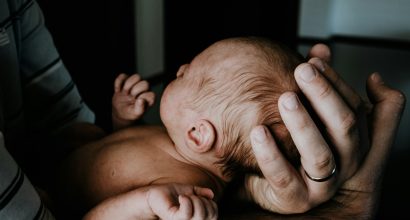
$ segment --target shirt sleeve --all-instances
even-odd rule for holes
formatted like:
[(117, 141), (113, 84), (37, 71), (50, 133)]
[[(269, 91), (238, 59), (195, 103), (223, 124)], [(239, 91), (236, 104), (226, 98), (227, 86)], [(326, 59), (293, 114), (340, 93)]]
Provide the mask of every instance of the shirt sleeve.
[(25, 118), (27, 129), (32, 132), (39, 133), (43, 132), (47, 133), (55, 131), (75, 122), (87, 122), (94, 123), (95, 118), (94, 114), (83, 101), (77, 88), (59, 55), (52, 38), (45, 25), (43, 15), (37, 3), (33, 1), (32, 5), (21, 15), (18, 30), (20, 30), (16, 37), (20, 43), (18, 50), (20, 59), (20, 68)]
[(4, 145), (3, 135), (0, 131), (0, 172), (1, 176), (0, 181), (0, 219), (29, 219), (50, 220), (55, 218), (51, 213), (42, 203), (38, 194), (30, 182), (7, 151)]

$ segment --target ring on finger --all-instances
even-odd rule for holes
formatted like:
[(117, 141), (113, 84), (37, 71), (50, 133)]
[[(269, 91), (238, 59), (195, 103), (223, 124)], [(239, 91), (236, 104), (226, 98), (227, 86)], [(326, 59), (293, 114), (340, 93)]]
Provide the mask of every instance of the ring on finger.
[(309, 175), (306, 171), (305, 169), (305, 172), (306, 176), (311, 180), (317, 182), (323, 182), (328, 180), (334, 176), (336, 172), (337, 169), (336, 164), (335, 165), (331, 172), (328, 176), (324, 177), (313, 177)]

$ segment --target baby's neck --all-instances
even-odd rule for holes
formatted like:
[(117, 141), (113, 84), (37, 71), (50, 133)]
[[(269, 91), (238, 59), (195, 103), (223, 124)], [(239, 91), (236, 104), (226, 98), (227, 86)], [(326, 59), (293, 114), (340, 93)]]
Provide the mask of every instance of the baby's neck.
[(185, 153), (183, 149), (173, 144), (172, 144), (168, 150), (167, 148), (167, 153), (173, 157), (174, 159), (186, 164), (193, 166), (198, 168), (217, 181), (222, 183), (225, 184), (231, 180), (232, 179), (224, 175), (223, 174), (221, 167), (216, 163), (217, 159), (213, 156), (208, 155), (190, 154)]

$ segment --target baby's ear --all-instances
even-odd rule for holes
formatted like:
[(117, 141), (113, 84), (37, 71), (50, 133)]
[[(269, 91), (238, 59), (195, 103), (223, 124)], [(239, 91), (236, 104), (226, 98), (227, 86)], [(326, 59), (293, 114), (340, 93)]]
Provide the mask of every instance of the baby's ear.
[(187, 146), (197, 153), (204, 153), (209, 151), (213, 148), (215, 141), (216, 134), (215, 131), (213, 124), (209, 121), (204, 119), (200, 119), (193, 123), (190, 127), (186, 134), (186, 138), (185, 138)]

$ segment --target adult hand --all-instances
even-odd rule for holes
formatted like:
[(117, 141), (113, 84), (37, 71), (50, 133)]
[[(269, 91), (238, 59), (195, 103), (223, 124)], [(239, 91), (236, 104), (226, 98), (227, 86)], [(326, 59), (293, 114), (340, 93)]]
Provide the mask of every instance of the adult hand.
[[(325, 63), (330, 60), (330, 51), (325, 45), (317, 45), (311, 49), (311, 58), (308, 63), (301, 64), (295, 71), (296, 81), (324, 125), (326, 132), (322, 135), (319, 130), (294, 93), (284, 93), (279, 100), (279, 109), (282, 117), (301, 155), (302, 166), (300, 170), (296, 170), (284, 159), (272, 137), (263, 126), (258, 126), (252, 131), (251, 136), (254, 152), (265, 178), (261, 178), (257, 176), (247, 176), (245, 184), (251, 197), (263, 208), (279, 213), (291, 213), (304, 212), (330, 199), (329, 204), (339, 204), (331, 209), (317, 208), (317, 212), (334, 215), (347, 215), (367, 216), (373, 214), (377, 199), (377, 192), (387, 159), (405, 103), (405, 99), (402, 93), (388, 87), (383, 83), (379, 75), (375, 73), (370, 76), (367, 83), (368, 95), (373, 106), (366, 105), (362, 99)], [(331, 178), (323, 182), (317, 182), (310, 179), (307, 174), (312, 177), (327, 177), (336, 166), (338, 171)], [(366, 122), (366, 116), (370, 116), (370, 123)], [(370, 145), (370, 152), (366, 155), (369, 149), (368, 141)]]

